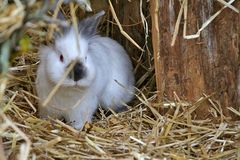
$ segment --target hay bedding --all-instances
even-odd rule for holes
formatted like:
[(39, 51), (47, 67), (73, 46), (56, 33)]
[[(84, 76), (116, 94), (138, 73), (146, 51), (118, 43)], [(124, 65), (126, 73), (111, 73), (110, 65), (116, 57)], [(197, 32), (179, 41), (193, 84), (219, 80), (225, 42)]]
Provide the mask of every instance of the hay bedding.
[[(104, 111), (100, 108), (96, 114), (91, 124), (86, 124), (82, 131), (78, 131), (59, 120), (52, 119), (44, 120), (37, 117), (37, 98), (34, 85), (38, 60), (37, 46), (45, 41), (46, 32), (40, 27), (36, 27), (28, 30), (28, 34), (33, 42), (33, 48), (15, 59), (8, 75), (8, 81), (5, 93), (2, 99), (0, 116), (1, 120), (0, 129), (0, 159), (38, 159), (144, 159), (240, 159), (239, 143), (240, 133), (240, 123), (228, 121), (221, 113), (221, 109), (210, 97), (205, 95), (194, 104), (183, 103), (175, 93), (176, 102), (162, 103), (152, 103), (156, 98), (155, 93), (149, 94), (148, 83), (137, 91), (136, 97), (127, 111), (120, 113), (116, 113), (113, 111)], [(197, 107), (201, 107), (206, 102), (213, 105), (209, 113), (214, 118), (219, 119), (218, 123), (212, 123), (211, 119), (201, 120), (194, 120), (194, 111)], [(158, 111), (160, 107), (164, 107), (173, 111), (173, 114), (161, 115)], [(240, 113), (233, 109), (230, 109), (239, 116)]]

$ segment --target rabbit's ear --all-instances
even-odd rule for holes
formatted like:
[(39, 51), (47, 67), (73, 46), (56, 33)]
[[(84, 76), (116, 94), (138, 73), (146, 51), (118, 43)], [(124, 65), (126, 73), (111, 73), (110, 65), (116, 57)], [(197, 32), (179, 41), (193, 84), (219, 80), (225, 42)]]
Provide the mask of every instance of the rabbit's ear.
[(58, 31), (54, 32), (54, 39), (57, 39), (66, 33), (69, 32), (70, 28), (71, 30), (71, 26), (69, 25), (67, 20), (61, 10), (60, 10), (57, 15), (57, 19), (62, 21), (64, 24), (59, 24), (59, 27), (60, 31)]
[(79, 32), (84, 35), (90, 37), (96, 34), (97, 32), (97, 27), (100, 21), (100, 19), (105, 13), (105, 11), (101, 10), (103, 11), (98, 12), (98, 13), (79, 22)]

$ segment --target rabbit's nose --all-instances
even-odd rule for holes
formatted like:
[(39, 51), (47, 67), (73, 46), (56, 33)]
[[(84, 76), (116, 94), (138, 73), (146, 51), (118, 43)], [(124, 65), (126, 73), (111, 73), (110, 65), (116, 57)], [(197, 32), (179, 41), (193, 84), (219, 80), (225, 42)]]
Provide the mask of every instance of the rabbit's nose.
[(77, 81), (83, 78), (86, 74), (85, 68), (84, 67), (82, 63), (81, 62), (77, 62), (74, 66), (74, 67), (70, 73), (69, 74), (69, 78), (74, 79), (72, 80)]

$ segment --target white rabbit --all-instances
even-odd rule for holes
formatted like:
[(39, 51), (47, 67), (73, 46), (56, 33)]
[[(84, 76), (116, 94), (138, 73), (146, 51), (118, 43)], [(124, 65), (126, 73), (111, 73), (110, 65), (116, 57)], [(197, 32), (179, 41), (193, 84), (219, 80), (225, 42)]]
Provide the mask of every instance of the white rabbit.
[[(100, 19), (105, 13), (104, 10), (93, 16), (85, 19), (79, 22), (79, 28), (78, 43), (73, 27), (68, 30), (63, 36), (56, 39), (54, 45), (50, 47), (46, 46), (40, 49), (40, 64), (38, 68), (36, 87), (39, 98), (39, 115), (44, 118), (49, 117), (60, 118), (64, 117), (66, 121), (74, 127), (78, 129), (82, 128), (86, 121), (90, 122), (99, 104), (107, 109), (111, 108), (114, 110), (118, 110), (123, 108), (123, 103), (127, 103), (132, 99), (134, 92), (134, 78), (132, 64), (125, 50), (115, 41), (107, 37), (102, 37), (97, 34), (97, 26)], [(74, 67), (47, 105), (43, 106), (42, 104), (49, 94), (55, 85), (59, 82), (69, 65), (73, 61), (77, 61)], [(79, 51), (78, 49), (77, 42), (79, 45)]]

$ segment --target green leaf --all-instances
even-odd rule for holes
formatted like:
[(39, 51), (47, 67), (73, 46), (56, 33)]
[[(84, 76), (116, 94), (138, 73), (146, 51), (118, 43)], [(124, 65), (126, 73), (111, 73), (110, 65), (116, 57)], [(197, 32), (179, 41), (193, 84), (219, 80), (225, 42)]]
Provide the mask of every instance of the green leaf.
[(19, 51), (21, 52), (25, 52), (31, 49), (32, 48), (31, 41), (29, 37), (29, 36), (26, 35), (22, 37), (19, 42)]

